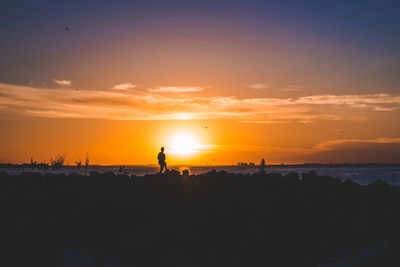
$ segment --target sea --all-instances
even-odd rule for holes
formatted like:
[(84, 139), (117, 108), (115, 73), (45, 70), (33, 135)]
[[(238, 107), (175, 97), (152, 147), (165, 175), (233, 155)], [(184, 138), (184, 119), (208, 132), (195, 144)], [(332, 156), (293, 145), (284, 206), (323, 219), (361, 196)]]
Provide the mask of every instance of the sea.
[[(344, 181), (350, 179), (355, 182), (362, 185), (367, 185), (373, 183), (379, 179), (390, 184), (400, 186), (400, 165), (282, 165), (272, 165), (265, 168), (266, 173), (279, 173), (283, 176), (294, 171), (299, 174), (315, 171), (319, 175), (327, 175)], [(78, 169), (72, 166), (67, 166), (59, 170), (41, 170), (26, 168), (18, 168), (14, 169), (10, 168), (2, 168), (0, 171), (5, 171), (6, 173), (18, 175), (23, 172), (59, 173), (69, 174), (72, 173), (78, 173), (82, 175), (88, 175), (92, 172), (113, 172), (116, 174), (123, 172), (129, 175), (142, 176), (149, 174), (154, 174), (158, 172), (160, 168), (153, 166), (124, 166), (121, 170), (119, 166), (90, 166), (86, 171), (84, 168)], [(196, 175), (206, 173), (213, 170), (220, 171), (225, 171), (238, 174), (251, 174), (259, 171), (259, 166), (228, 166), (172, 166), (168, 168), (181, 172), (184, 170), (188, 170), (190, 174)]]

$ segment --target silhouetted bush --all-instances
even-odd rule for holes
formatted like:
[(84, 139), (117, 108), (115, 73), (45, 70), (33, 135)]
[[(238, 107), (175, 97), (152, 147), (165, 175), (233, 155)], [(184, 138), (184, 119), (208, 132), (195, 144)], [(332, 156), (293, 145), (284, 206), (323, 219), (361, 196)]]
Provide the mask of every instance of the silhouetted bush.
[(55, 158), (50, 158), (50, 163), (52, 168), (55, 169), (61, 169), (63, 167), (65, 160), (66, 155), (65, 154), (63, 155), (57, 154)]

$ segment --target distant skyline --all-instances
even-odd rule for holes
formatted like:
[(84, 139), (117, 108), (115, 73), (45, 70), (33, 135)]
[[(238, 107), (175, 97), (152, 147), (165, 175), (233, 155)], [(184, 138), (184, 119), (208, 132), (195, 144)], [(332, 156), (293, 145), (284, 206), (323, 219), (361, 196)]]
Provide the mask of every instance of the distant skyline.
[[(337, 163), (400, 163), (400, 1), (211, 1), (7, 1), (2, 1), (0, 56), (0, 162), (27, 162), (32, 156), (40, 162), (65, 152), (69, 161), (84, 159), (88, 151), (94, 164), (157, 164), (156, 157), (161, 146), (166, 146), (167, 162), (173, 164), (207, 165), (212, 164), (235, 164), (239, 162), (258, 162), (263, 158), (269, 163), (302, 163), (306, 162)], [(179, 143), (178, 136), (193, 138), (190, 143)]]

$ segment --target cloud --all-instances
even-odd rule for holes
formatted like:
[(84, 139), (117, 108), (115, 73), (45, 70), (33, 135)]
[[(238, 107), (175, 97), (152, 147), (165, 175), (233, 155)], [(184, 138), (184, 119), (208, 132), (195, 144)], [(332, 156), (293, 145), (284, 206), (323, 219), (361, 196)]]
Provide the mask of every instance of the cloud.
[(399, 108), (397, 107), (391, 107), (393, 108), (387, 107), (376, 106), (374, 107), (376, 111), (393, 111), (397, 109)]
[(372, 139), (360, 139), (338, 140), (329, 140), (310, 147), (283, 146), (263, 145), (223, 145), (219, 146), (219, 150), (239, 152), (258, 152), (262, 151), (266, 159), (273, 159), (274, 163), (286, 162), (295, 163), (327, 163), (331, 162), (336, 163), (399, 163), (400, 138), (374, 138)]
[(278, 120), (263, 120), (259, 121), (255, 120), (251, 120), (247, 121), (242, 121), (242, 123), (253, 124), (278, 124), (276, 123), (281, 124), (286, 124), (291, 122), (292, 121)]
[(324, 158), (326, 163), (328, 161), (336, 163), (399, 163), (398, 152), (400, 148), (400, 138), (375, 138), (373, 139), (359, 139), (337, 140), (331, 140), (323, 142), (310, 149), (303, 154), (302, 162), (321, 162)]
[(298, 98), (295, 102), (299, 104), (320, 105), (325, 105), (338, 106), (340, 105), (352, 108), (365, 109), (371, 109), (377, 111), (381, 111), (385, 112), (392, 111), (396, 110), (400, 105), (400, 96), (395, 96), (388, 94), (360, 94), (356, 95), (319, 95), (307, 96)]
[[(296, 85), (289, 85), (289, 86), (282, 88), (279, 90), (286, 91), (300, 91), (308, 89), (310, 89), (312, 88), (308, 86)], [(245, 87), (247, 87), (251, 89), (258, 90), (271, 88), (271, 85), (266, 83), (253, 83), (255, 84), (250, 84)]]
[(128, 83), (118, 83), (120, 84), (116, 84), (110, 89), (115, 90), (127, 90), (132, 89), (136, 87), (136, 84)]
[(195, 87), (159, 87), (157, 88), (149, 89), (150, 92), (159, 93), (167, 93), (165, 92), (174, 93), (181, 93), (194, 92), (198, 92), (203, 90), (203, 88)]
[(288, 86), (284, 88), (280, 89), (283, 91), (300, 91), (308, 89), (310, 89), (312, 88), (308, 86), (296, 85), (291, 85), (289, 86)]
[(370, 94), (360, 95), (362, 94), (354, 95), (331, 95), (317, 95), (301, 97), (296, 100), (296, 103), (307, 104), (341, 105), (358, 106), (366, 105), (366, 106), (370, 105), (387, 104), (400, 104), (400, 96), (393, 96), (389, 94)]
[(246, 86), (251, 89), (258, 90), (270, 88), (270, 86), (268, 84), (264, 83), (254, 83), (256, 84), (251, 84)]
[[(241, 98), (233, 96), (191, 96), (183, 94), (159, 94), (152, 92), (136, 92), (136, 94), (127, 94), (123, 91), (69, 90), (63, 90), (59, 88), (40, 88), (29, 86), (23, 86), (0, 83), (0, 106), (7, 106), (7, 112), (30, 116), (65, 118), (91, 118), (121, 120), (162, 120), (185, 119), (232, 119), (246, 123), (311, 123), (321, 120), (335, 121), (340, 120), (352, 120), (356, 121), (367, 120), (373, 112), (392, 112), (400, 106), (400, 97), (387, 94), (347, 95), (315, 95), (297, 98)], [(163, 87), (158, 89), (162, 92), (186, 92), (196, 87)]]
[(400, 143), (400, 138), (376, 138), (372, 139), (348, 139), (330, 140), (320, 143), (314, 147), (314, 149), (319, 150), (330, 150), (335, 149), (335, 147), (342, 144), (359, 143), (366, 143), (383, 144)]
[(54, 82), (60, 85), (69, 86), (71, 86), (71, 81), (67, 80), (62, 80), (54, 79)]

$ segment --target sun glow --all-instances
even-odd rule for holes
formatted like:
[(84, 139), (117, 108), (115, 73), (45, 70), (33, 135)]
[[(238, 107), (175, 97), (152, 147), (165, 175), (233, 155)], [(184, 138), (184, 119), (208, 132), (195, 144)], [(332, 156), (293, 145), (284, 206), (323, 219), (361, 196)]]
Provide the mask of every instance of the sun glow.
[(167, 143), (167, 151), (172, 154), (182, 156), (188, 156), (195, 153), (199, 152), (202, 146), (201, 145), (198, 136), (192, 132), (186, 131), (179, 131), (181, 132), (176, 132), (171, 135)]

